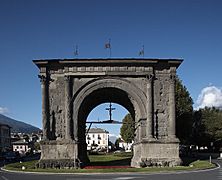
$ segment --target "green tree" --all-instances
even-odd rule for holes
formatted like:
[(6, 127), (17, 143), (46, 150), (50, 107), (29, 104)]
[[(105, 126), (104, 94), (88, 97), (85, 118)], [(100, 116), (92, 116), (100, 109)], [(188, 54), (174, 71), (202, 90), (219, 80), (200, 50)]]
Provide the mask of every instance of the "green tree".
[(119, 144), (121, 140), (121, 138), (117, 138), (115, 142), (115, 145), (116, 149), (119, 149)]
[(206, 128), (206, 134), (210, 136), (212, 140), (213, 141), (214, 141), (218, 140), (222, 138), (222, 111), (213, 107), (214, 108), (206, 108), (202, 110), (202, 119), (204, 124)]
[(33, 146), (33, 150), (37, 151), (40, 150), (40, 143), (39, 142), (35, 142)]
[(194, 112), (194, 119), (192, 135), (192, 139), (193, 139), (192, 143), (199, 146), (206, 146), (207, 143), (208, 145), (210, 141), (209, 136), (206, 135), (205, 130), (206, 129), (204, 124), (202, 120), (202, 111), (200, 110)]
[(211, 146), (211, 142), (213, 142), (216, 147), (217, 145), (218, 149), (221, 145), (222, 139), (222, 110), (212, 107), (213, 108), (206, 107), (203, 109), (199, 109), (199, 110), (195, 112), (194, 121), (195, 119), (194, 133), (195, 131), (194, 135), (195, 143), (200, 146), (206, 146), (210, 147)]
[(130, 114), (128, 114), (124, 117), (122, 126), (120, 130), (120, 134), (123, 140), (127, 143), (131, 143), (134, 138), (135, 128), (135, 124), (133, 119)]
[(186, 87), (183, 85), (181, 80), (177, 77), (176, 80), (176, 89), (175, 93), (176, 103), (176, 128), (177, 136), (183, 144), (189, 144), (191, 140), (192, 129), (193, 121), (193, 101)]

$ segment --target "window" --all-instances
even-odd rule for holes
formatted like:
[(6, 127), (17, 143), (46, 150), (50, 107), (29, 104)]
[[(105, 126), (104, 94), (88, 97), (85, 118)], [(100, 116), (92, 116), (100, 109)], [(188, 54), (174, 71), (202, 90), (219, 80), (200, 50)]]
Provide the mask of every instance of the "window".
[(91, 139), (89, 135), (88, 134), (87, 138), (89, 141)]
[(98, 139), (101, 140), (101, 137), (99, 133), (98, 135)]

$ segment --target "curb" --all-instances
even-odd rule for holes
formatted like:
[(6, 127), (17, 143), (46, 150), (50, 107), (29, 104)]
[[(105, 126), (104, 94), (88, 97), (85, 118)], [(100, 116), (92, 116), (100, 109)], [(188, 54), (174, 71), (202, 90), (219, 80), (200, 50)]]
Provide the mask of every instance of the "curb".
[(2, 168), (0, 168), (3, 171), (13, 173), (28, 174), (45, 175), (94, 175), (103, 174), (101, 175), (108, 174), (119, 174), (124, 175), (124, 174), (128, 175), (130, 174), (139, 175), (143, 174), (149, 175), (168, 174), (182, 174), (191, 173), (206, 172), (215, 170), (221, 168), (220, 164), (216, 163), (213, 163), (217, 166), (213, 168), (202, 169), (198, 170), (186, 170), (188, 171), (182, 170), (175, 171), (163, 172), (165, 171), (161, 172), (121, 172), (105, 173), (101, 172), (101, 173), (96, 172), (88, 173), (69, 173), (61, 172), (63, 173), (46, 172), (37, 172), (19, 171), (9, 170)]

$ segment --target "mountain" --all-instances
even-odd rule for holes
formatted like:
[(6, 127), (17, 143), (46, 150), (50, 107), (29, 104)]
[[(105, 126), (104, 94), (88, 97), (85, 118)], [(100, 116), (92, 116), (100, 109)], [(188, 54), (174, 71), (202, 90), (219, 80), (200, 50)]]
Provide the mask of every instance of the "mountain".
[(19, 133), (36, 133), (40, 131), (40, 129), (29, 124), (19, 121), (13, 119), (5, 116), (1, 114), (0, 115), (0, 123), (9, 125), (11, 128), (11, 132), (17, 133), (21, 132)]

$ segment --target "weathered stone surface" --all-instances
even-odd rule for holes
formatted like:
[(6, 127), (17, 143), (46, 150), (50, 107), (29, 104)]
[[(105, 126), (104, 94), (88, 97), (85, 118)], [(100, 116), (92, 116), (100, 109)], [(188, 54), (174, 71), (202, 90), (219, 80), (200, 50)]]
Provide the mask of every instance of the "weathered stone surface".
[(64, 60), (59, 59), (55, 60), (34, 60), (34, 63), (39, 67), (40, 71), (39, 77), (41, 78), (42, 86), (42, 108), (43, 130), (44, 140), (41, 145), (42, 149), (41, 159), (38, 165), (41, 167), (52, 167), (56, 168), (71, 167), (76, 167), (89, 161), (86, 153), (85, 130), (86, 119), (91, 110), (101, 103), (108, 102), (112, 102), (117, 103), (125, 107), (131, 114), (135, 121), (136, 130), (135, 135), (134, 154), (131, 165), (136, 167), (147, 166), (173, 166), (180, 163), (178, 146), (179, 142), (175, 135), (175, 101), (174, 78), (176, 74), (176, 68), (181, 64), (182, 60), (172, 59), (161, 60), (157, 59), (76, 59)]
[[(181, 161), (179, 157), (179, 141), (172, 142), (172, 141), (168, 139), (165, 140), (156, 140), (152, 142), (146, 142), (146, 141), (134, 145), (134, 154), (138, 154), (138, 156), (134, 156), (131, 162), (131, 166), (135, 167), (154, 166), (173, 166), (181, 164)], [(145, 164), (150, 163), (150, 165), (144, 165), (145, 162)]]

